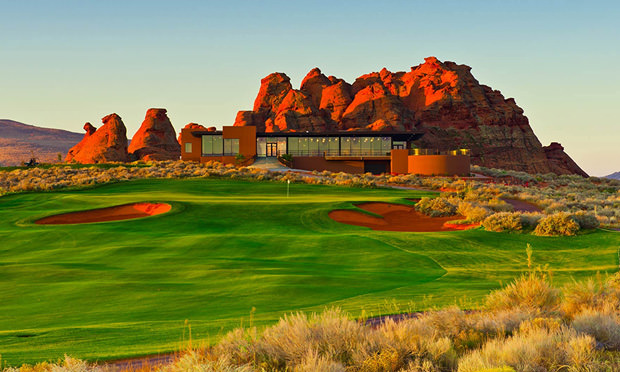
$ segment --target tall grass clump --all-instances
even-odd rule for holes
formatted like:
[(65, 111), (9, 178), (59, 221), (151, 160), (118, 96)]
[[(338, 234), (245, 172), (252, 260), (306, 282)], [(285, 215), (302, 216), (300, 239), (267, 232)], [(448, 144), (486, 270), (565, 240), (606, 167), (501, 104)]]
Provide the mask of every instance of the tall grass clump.
[(489, 369), (510, 367), (516, 371), (595, 371), (599, 369), (599, 364), (596, 357), (595, 342), (591, 336), (577, 334), (574, 330), (563, 327), (557, 330), (550, 330), (543, 328), (534, 329), (518, 333), (505, 339), (492, 340), (483, 346), (480, 350), (476, 350), (465, 356), (459, 362), (458, 372), (476, 372)]
[(599, 275), (593, 278), (589, 278), (582, 281), (575, 281), (564, 286), (563, 291), (562, 312), (567, 318), (572, 318), (584, 310), (594, 310), (602, 312), (620, 312), (620, 272), (605, 278)]
[(560, 302), (560, 292), (557, 288), (552, 287), (547, 273), (540, 271), (532, 271), (522, 275), (504, 288), (491, 292), (486, 299), (486, 308), (492, 311), (503, 310), (519, 309), (534, 313), (551, 314), (558, 311)]

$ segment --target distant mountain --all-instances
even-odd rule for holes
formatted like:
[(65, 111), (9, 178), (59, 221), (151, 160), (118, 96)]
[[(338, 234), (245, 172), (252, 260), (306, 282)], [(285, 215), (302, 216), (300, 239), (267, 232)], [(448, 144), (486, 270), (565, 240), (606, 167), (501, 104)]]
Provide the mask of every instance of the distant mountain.
[(80, 141), (85, 135), (58, 129), (45, 128), (29, 125), (14, 121), (0, 119), (0, 166), (18, 165), (29, 160), (33, 156), (40, 162), (57, 162), (59, 152), (63, 160), (69, 149)]
[(618, 172), (616, 172), (606, 176), (603, 178), (607, 178), (611, 179), (620, 180), (620, 171)]

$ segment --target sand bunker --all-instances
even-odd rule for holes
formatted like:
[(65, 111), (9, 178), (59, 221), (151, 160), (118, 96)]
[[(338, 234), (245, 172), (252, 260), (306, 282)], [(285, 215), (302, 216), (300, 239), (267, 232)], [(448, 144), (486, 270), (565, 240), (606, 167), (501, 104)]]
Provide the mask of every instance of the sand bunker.
[(387, 203), (373, 202), (356, 205), (357, 207), (378, 215), (380, 215), (384, 218), (377, 217), (353, 210), (334, 210), (329, 213), (329, 217), (338, 222), (352, 225), (368, 227), (374, 230), (395, 231), (422, 232), (427, 232), (450, 231), (461, 230), (478, 226), (479, 225), (464, 225), (446, 224), (446, 222), (465, 218), (461, 216), (441, 217), (430, 217), (417, 212), (413, 206)]
[(34, 222), (37, 224), (74, 224), (124, 220), (133, 219), (146, 217), (161, 214), (170, 211), (171, 205), (163, 203), (136, 203), (92, 210), (73, 212), (45, 217)]

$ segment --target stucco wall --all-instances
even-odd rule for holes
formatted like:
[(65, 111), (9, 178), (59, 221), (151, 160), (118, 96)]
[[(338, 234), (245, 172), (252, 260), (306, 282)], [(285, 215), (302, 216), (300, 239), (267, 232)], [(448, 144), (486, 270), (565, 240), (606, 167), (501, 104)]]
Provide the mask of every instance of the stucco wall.
[(444, 175), (451, 176), (455, 175), (462, 176), (467, 176), (470, 172), (470, 157), (466, 155), (412, 155), (408, 157), (408, 173), (423, 175)]
[(298, 169), (322, 171), (326, 170), (334, 172), (343, 172), (356, 174), (360, 174), (364, 173), (364, 161), (352, 161), (326, 160), (321, 157), (311, 157), (295, 156), (293, 160), (293, 167)]
[(409, 149), (391, 149), (391, 173), (396, 174), (404, 174), (408, 173), (408, 159)]

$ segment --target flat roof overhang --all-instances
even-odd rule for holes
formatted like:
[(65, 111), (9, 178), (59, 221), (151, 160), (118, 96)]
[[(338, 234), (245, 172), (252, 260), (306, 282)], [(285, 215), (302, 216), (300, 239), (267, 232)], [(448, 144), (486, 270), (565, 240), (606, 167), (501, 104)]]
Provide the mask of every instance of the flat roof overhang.
[[(391, 132), (369, 131), (339, 131), (335, 132), (321, 132), (323, 133), (310, 132), (256, 132), (256, 138), (263, 137), (269, 138), (278, 137), (389, 137), (397, 141), (413, 141), (421, 138), (425, 133), (420, 131), (404, 132)], [(195, 131), (191, 132), (193, 136), (198, 137), (205, 135), (222, 135), (222, 131)]]

